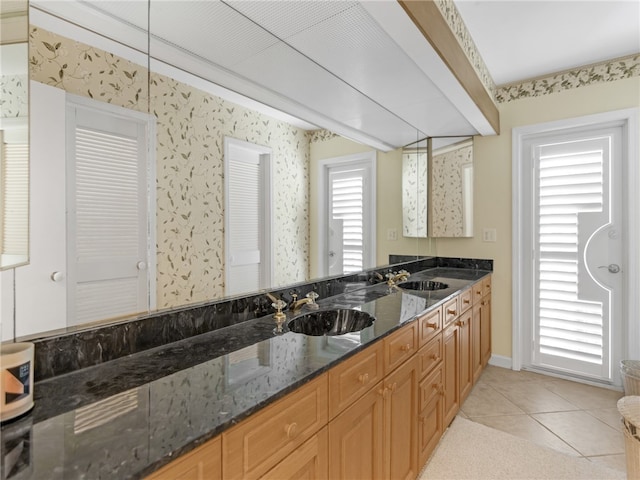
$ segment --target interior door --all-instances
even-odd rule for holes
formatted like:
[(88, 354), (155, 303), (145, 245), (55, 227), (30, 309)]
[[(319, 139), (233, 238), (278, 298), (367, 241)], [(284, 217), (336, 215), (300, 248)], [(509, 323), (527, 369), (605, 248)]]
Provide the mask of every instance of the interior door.
[(617, 127), (546, 136), (531, 141), (533, 168), (533, 231), (534, 237), (533, 278), (532, 366), (608, 383), (617, 383), (618, 356), (622, 349), (621, 326), (625, 273), (623, 253), (625, 229), (622, 223), (622, 129)]

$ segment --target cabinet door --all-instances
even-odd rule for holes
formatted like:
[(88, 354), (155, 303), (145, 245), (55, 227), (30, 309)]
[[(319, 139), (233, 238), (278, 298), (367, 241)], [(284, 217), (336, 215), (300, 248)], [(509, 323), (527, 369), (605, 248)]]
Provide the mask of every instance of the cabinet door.
[(420, 382), (420, 401), (418, 421), (418, 449), (419, 465), (424, 465), (440, 440), (444, 430), (443, 415), (443, 366), (441, 365), (428, 376)]
[(328, 437), (327, 428), (325, 427), (309, 440), (295, 450), (265, 475), (261, 478), (265, 480), (324, 480), (328, 478)]
[(385, 418), (387, 425), (385, 439), (385, 451), (388, 455), (388, 470), (386, 478), (397, 479), (415, 479), (418, 475), (417, 450), (417, 436), (418, 432), (417, 417), (417, 407), (419, 398), (418, 391), (418, 377), (417, 358), (413, 357), (385, 379), (385, 385), (388, 391), (385, 397)]
[(149, 476), (145, 480), (222, 480), (221, 442), (221, 437), (216, 437), (194, 450), (180, 457)]
[(459, 338), (460, 372), (459, 384), (460, 405), (466, 399), (472, 387), (473, 383), (471, 340), (472, 310), (468, 310), (456, 321), (459, 328)]
[(480, 334), (482, 363), (483, 367), (486, 366), (491, 356), (491, 295), (487, 295), (482, 298), (480, 305), (480, 309), (481, 313), (480, 318)]
[(382, 382), (366, 393), (357, 401), (329, 423), (329, 476), (332, 480), (345, 479), (371, 479), (384, 478), (383, 448), (384, 426), (383, 417), (384, 413), (383, 384)]
[(482, 372), (483, 366), (482, 361), (481, 338), (481, 303), (479, 302), (473, 305), (471, 332), (471, 361), (473, 376), (473, 383), (477, 382)]
[(457, 413), (460, 405), (459, 400), (459, 339), (459, 327), (454, 323), (445, 329), (443, 333), (444, 367), (444, 373), (443, 377), (444, 385), (444, 417), (445, 427), (449, 425)]

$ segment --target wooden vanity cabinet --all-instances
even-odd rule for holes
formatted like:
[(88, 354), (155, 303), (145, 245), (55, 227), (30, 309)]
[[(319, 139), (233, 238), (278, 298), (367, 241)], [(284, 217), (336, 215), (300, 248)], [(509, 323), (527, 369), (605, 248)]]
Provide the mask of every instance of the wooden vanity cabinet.
[(418, 433), (417, 417), (418, 401), (418, 359), (416, 355), (418, 336), (418, 322), (412, 322), (383, 340), (385, 362), (384, 369), (388, 373), (384, 379), (338, 415), (329, 424), (329, 475), (330, 479), (387, 478), (415, 479), (418, 473), (417, 437)]
[(239, 478), (248, 479), (260, 478), (326, 425), (328, 421), (328, 396), (327, 375), (324, 374), (260, 411), (222, 434), (222, 454), (224, 478), (229, 479)]
[(480, 344), (482, 367), (486, 367), (491, 357), (491, 295), (489, 294), (483, 297), (480, 303)]
[(222, 441), (220, 435), (195, 449), (180, 457), (148, 476), (145, 480), (222, 480), (222, 460), (221, 447)]

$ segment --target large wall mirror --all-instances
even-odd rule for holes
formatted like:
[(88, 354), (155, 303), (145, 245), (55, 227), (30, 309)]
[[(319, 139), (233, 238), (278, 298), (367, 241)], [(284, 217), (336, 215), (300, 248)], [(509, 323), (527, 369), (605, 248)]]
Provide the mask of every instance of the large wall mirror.
[[(355, 132), (352, 137), (327, 130), (320, 122), (283, 112), (286, 102), (274, 94), (276, 109), (238, 94), (224, 82), (229, 71), (211, 68), (213, 60), (205, 56), (214, 50), (219, 62), (241, 62), (246, 83), (261, 81), (272, 92), (266, 60), (292, 67), (306, 59), (258, 27), (253, 36), (239, 35), (235, 21), (249, 21), (235, 10), (220, 10), (216, 16), (225, 16), (225, 30), (195, 28), (211, 13), (205, 2), (91, 2), (88, 10), (80, 10), (66, 2), (32, 2), (30, 28), (32, 260), (30, 265), (15, 270), (15, 330), (3, 330), (3, 340), (127, 318), (137, 313), (195, 304), (234, 295), (291, 285), (329, 274), (321, 265), (334, 260), (318, 240), (331, 233), (320, 230), (319, 205), (338, 198), (343, 185), (358, 192), (358, 181), (373, 187), (371, 193), (361, 192), (363, 204), (373, 207), (367, 248), (373, 249), (368, 262), (351, 264), (349, 271), (388, 264), (390, 254), (415, 256), (432, 254), (430, 241), (402, 235), (403, 146), (426, 136), (394, 115), (387, 118), (398, 147)], [(330, 208), (345, 237), (354, 226), (338, 206)], [(362, 94), (352, 103), (373, 116), (380, 107)], [(305, 93), (301, 85), (317, 86), (292, 68), (290, 87)], [(265, 50), (260, 55), (243, 58), (250, 42), (257, 42)], [(350, 244), (342, 253), (343, 259), (357, 257), (364, 247)], [(346, 99), (348, 85), (333, 76), (337, 96)], [(189, 45), (181, 44), (175, 25), (187, 25)], [(325, 190), (315, 173), (325, 172), (332, 189)], [(114, 29), (111, 22), (120, 15), (128, 21)], [(259, 272), (263, 262), (269, 265), (268, 276)], [(363, 166), (369, 158), (373, 169)]]
[(28, 96), (28, 5), (27, 0), (3, 1), (0, 5), (0, 270), (26, 264), (28, 260), (29, 247), (28, 216), (28, 187), (29, 158), (28, 153), (28, 115), (29, 111)]

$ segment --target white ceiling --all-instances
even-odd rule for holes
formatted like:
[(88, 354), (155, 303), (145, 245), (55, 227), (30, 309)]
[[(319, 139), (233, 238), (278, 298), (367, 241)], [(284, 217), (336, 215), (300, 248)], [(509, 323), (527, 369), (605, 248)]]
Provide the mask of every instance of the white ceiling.
[(555, 0), (551, 1), (531, 0), (454, 0), (457, 7), (492, 77), (498, 86), (529, 79), (640, 52), (640, 0)]

